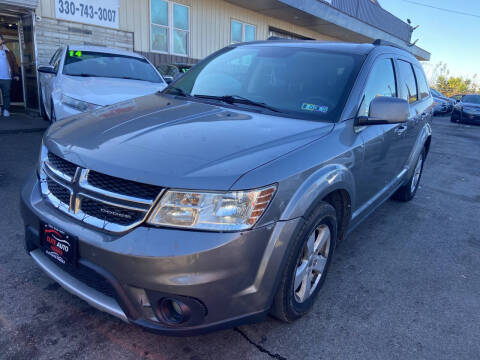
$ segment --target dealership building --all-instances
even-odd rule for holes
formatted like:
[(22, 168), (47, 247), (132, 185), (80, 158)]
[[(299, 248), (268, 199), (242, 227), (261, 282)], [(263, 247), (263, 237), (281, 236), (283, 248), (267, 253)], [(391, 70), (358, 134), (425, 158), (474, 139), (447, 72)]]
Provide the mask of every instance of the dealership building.
[(233, 43), (245, 41), (264, 40), (272, 36), (294, 39), (309, 39), (360, 43), (383, 39), (408, 49), (420, 60), (429, 60), (431, 54), (411, 43), (413, 27), (383, 9), (376, 0), (152, 0), (0, 0), (0, 33), (4, 35), (7, 45), (15, 54), (21, 69), (22, 81), (14, 84), (12, 100), (24, 105), (28, 111), (39, 111), (37, 66), (48, 63), (59, 45), (70, 44), (98, 45), (136, 51), (143, 54), (156, 65), (176, 63), (194, 63), (215, 51)]

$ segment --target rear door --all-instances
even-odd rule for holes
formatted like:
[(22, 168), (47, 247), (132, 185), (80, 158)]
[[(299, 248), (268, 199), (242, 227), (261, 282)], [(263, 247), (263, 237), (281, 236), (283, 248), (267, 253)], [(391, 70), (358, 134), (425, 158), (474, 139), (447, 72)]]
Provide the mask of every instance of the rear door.
[(397, 65), (399, 76), (399, 84), (400, 96), (408, 101), (410, 105), (410, 116), (406, 125), (406, 130), (404, 135), (405, 139), (405, 149), (402, 153), (402, 166), (405, 166), (410, 155), (414, 147), (415, 142), (425, 122), (429, 117), (430, 105), (428, 87), (426, 90), (423, 82), (418, 81), (412, 64), (406, 60), (402, 59), (397, 59)]
[(417, 110), (421, 116), (419, 125), (416, 134), (417, 138), (419, 134), (426, 122), (431, 122), (433, 117), (433, 98), (430, 93), (430, 89), (422, 67), (414, 64), (414, 68), (418, 86), (419, 92), (419, 102), (417, 106)]

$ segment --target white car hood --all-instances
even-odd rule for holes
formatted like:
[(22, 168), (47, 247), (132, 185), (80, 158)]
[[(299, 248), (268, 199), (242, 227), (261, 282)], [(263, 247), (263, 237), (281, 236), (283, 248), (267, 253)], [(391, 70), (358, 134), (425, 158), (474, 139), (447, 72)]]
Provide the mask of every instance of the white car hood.
[(66, 95), (79, 100), (98, 105), (105, 106), (138, 97), (155, 93), (167, 87), (166, 83), (153, 83), (144, 81), (125, 79), (120, 79), (101, 77), (82, 77), (68, 76), (64, 75), (61, 82), (61, 92)]

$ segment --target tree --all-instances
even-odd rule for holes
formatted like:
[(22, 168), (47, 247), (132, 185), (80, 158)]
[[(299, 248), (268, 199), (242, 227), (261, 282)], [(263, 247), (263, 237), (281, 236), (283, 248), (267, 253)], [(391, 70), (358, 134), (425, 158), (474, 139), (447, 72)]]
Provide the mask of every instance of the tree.
[(431, 65), (425, 66), (428, 75), (430, 86), (444, 95), (448, 97), (458, 94), (475, 93), (479, 93), (480, 89), (477, 83), (477, 77), (476, 73), (472, 78), (450, 76), (450, 71), (445, 63), (440, 62), (432, 67)]

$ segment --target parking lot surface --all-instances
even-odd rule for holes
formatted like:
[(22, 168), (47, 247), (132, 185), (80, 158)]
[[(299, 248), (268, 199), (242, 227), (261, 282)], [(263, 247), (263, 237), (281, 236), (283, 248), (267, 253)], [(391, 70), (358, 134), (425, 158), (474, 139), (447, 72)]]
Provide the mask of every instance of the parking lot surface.
[(451, 123), (445, 118), (434, 118), (432, 143), (419, 190), (415, 199), (409, 203), (389, 201), (380, 207), (337, 248), (329, 276), (312, 312), (293, 324), (283, 324), (269, 317), (265, 322), (197, 337), (175, 338), (151, 334), (94, 309), (62, 289), (41, 271), (23, 249), (23, 228), (19, 211), (19, 192), (23, 179), (35, 166), (42, 132), (0, 135), (0, 359), (216, 359), (480, 359), (480, 127)]

